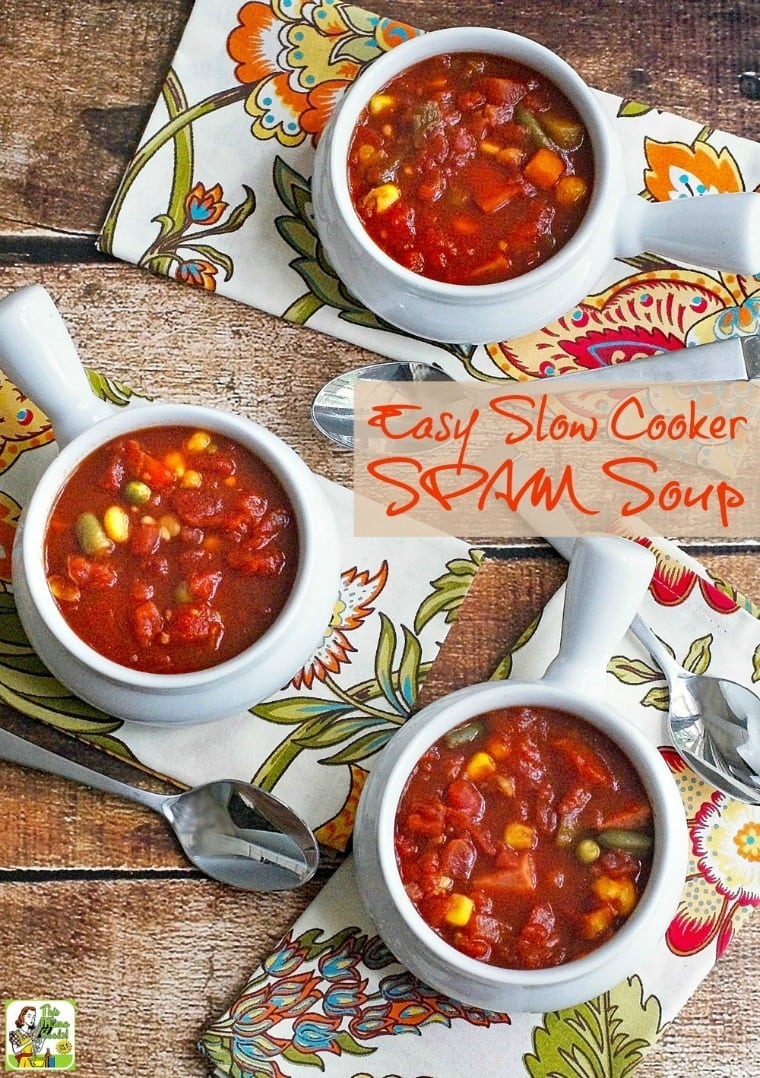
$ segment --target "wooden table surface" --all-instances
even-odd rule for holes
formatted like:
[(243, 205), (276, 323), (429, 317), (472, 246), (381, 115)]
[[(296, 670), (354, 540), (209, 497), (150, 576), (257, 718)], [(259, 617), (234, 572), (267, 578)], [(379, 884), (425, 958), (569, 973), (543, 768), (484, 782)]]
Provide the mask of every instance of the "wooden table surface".
[[(86, 363), (132, 385), (175, 400), (219, 403), (265, 422), (299, 449), (310, 465), (337, 480), (350, 483), (350, 456), (332, 451), (311, 429), (306, 406), (324, 378), (370, 358), (363, 352), (215, 296), (201, 294), (98, 255), (93, 240), (155, 98), (193, 4), (187, 0), (3, 0), (0, 12), (0, 294), (37, 281), (52, 291)], [(287, 896), (244, 895), (204, 879), (187, 866), (162, 821), (151, 812), (67, 783), (0, 763), (0, 992), (3, 997), (75, 998), (77, 1004), (78, 1074), (191, 1078), (206, 1072), (192, 1045), (206, 1021), (220, 1013), (252, 969), (318, 890), (319, 883)], [(378, 9), (429, 28), (474, 21), (520, 31), (559, 51), (593, 85), (754, 138), (760, 136), (760, 103), (740, 94), (738, 75), (760, 66), (760, 4), (755, 0), (572, 0), (508, 4), (497, 0), (385, 0)], [(644, 1078), (747, 1078), (760, 1072), (759, 916), (743, 931), (636, 1074)], [(562, 581), (565, 567), (538, 543), (526, 551), (494, 550), (474, 585), (478, 601), (467, 602), (425, 687), (428, 697), (488, 675), (492, 666)], [(760, 601), (760, 553), (751, 548), (696, 551), (707, 565)], [(135, 773), (27, 720), (7, 719), (10, 726), (129, 780)]]

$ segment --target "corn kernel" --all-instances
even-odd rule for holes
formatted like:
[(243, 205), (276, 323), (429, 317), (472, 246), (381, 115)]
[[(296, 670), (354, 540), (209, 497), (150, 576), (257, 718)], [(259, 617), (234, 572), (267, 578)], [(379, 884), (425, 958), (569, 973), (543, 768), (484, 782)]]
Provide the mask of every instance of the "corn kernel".
[(159, 519), (158, 523), (161, 530), (166, 532), (166, 538), (174, 538), (180, 533), (181, 527), (180, 520), (171, 514), (164, 514)]
[(368, 104), (369, 112), (373, 115), (378, 115), (390, 108), (395, 104), (395, 100), (393, 96), (385, 93), (377, 93), (372, 96)]
[(202, 477), (200, 473), (193, 469), (187, 469), (184, 473), (180, 481), (180, 485), (184, 488), (198, 489), (202, 484)]
[(181, 581), (176, 587), (174, 593), (174, 598), (177, 603), (184, 604), (192, 602), (193, 598), (188, 585), (186, 581)]
[(481, 781), (491, 777), (496, 772), (496, 764), (492, 757), (487, 753), (482, 750), (473, 754), (468, 761), (466, 767), (466, 773), (469, 778), (474, 781)]
[(478, 151), (489, 156), (494, 156), (498, 154), (501, 148), (499, 144), (490, 140), (484, 139), (478, 143)]
[(494, 776), (494, 781), (498, 789), (504, 796), (513, 797), (515, 793), (515, 780), (510, 776), (499, 774)]
[(183, 454), (178, 451), (170, 451), (164, 458), (164, 463), (174, 475), (177, 478), (181, 478), (185, 471), (186, 463)]
[(508, 167), (519, 167), (524, 157), (523, 151), (518, 146), (507, 146), (499, 150), (496, 156), (496, 160), (500, 163)]
[(364, 144), (358, 148), (358, 157), (361, 164), (365, 165), (370, 163), (376, 155), (376, 149), (369, 144)]
[(532, 849), (535, 844), (536, 836), (535, 830), (530, 825), (520, 822), (512, 822), (506, 825), (504, 833), (504, 841), (506, 845), (515, 850), (519, 851)]
[(120, 506), (112, 505), (105, 510), (103, 521), (103, 527), (105, 532), (109, 539), (116, 543), (125, 543), (129, 536), (129, 517), (126, 511)]
[(377, 213), (382, 213), (387, 211), (400, 197), (400, 190), (395, 184), (389, 183), (384, 183), (372, 189), (365, 195), (364, 200), (365, 204), (372, 204)]
[(585, 198), (588, 190), (587, 185), (583, 178), (576, 175), (566, 175), (559, 180), (555, 189), (555, 196), (556, 200), (560, 205), (567, 206), (571, 205)]
[(610, 904), (615, 911), (624, 917), (630, 914), (636, 905), (636, 890), (633, 881), (627, 878), (615, 879), (604, 876), (600, 876), (592, 882), (592, 889), (597, 896)]
[(449, 900), (449, 904), (444, 919), (450, 924), (457, 927), (462, 927), (466, 926), (472, 915), (474, 907), (474, 901), (468, 896), (457, 893), (451, 893)]
[(191, 435), (186, 444), (187, 452), (196, 453), (204, 452), (208, 450), (212, 441), (211, 436), (207, 431), (197, 430)]

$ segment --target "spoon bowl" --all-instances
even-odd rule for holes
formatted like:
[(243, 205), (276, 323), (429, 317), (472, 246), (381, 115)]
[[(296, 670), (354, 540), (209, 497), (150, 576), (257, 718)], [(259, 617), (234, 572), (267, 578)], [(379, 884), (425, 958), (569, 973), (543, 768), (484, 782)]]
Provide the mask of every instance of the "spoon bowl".
[(343, 448), (352, 449), (354, 445), (354, 388), (357, 381), (368, 380), (406, 384), (433, 381), (451, 381), (453, 377), (442, 370), (428, 364), (411, 361), (390, 361), (370, 364), (341, 373), (323, 386), (314, 398), (311, 410), (312, 421), (321, 433)]
[(702, 778), (730, 796), (754, 805), (760, 805), (760, 697), (750, 689), (736, 682), (712, 675), (690, 673), (675, 660), (668, 649), (638, 615), (631, 627), (634, 634), (647, 649), (663, 671), (669, 687), (669, 706), (668, 721), (672, 742), (677, 751)]
[[(760, 697), (750, 689), (736, 682), (712, 675), (691, 673), (678, 663), (669, 650), (639, 614), (631, 622), (630, 630), (649, 652), (661, 668), (669, 687), (668, 724), (673, 747), (699, 776), (732, 798), (760, 806)], [(548, 542), (569, 561), (576, 540), (572, 538), (549, 537)]]
[(161, 795), (118, 781), (0, 728), (0, 759), (63, 777), (149, 807), (164, 817), (172, 828), (187, 858), (206, 875), (218, 881), (243, 890), (266, 891), (290, 890), (307, 882), (316, 872), (319, 861), (318, 845), (310, 829), (292, 809), (259, 787), (238, 780), (217, 780), (175, 795)]

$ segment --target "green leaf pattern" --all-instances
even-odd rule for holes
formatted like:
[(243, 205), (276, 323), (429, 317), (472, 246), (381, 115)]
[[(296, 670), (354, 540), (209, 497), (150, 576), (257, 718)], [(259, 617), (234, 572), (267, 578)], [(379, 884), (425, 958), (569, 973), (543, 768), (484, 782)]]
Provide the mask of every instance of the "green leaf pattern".
[(374, 677), (348, 685), (345, 671), (339, 679), (326, 672), (319, 681), (330, 696), (302, 695), (271, 700), (251, 709), (257, 717), (267, 722), (293, 727), (259, 766), (253, 780), (271, 791), (302, 751), (324, 751), (318, 762), (329, 766), (366, 765), (385, 745), (394, 732), (413, 713), (430, 663), (424, 661), (420, 634), (437, 616), (443, 616), (447, 625), (453, 620), (470, 586), (483, 557), (481, 551), (471, 550), (469, 558), (456, 558), (447, 563), (445, 573), (431, 582), (432, 591), (420, 602), (414, 618), (414, 630), (403, 624), (397, 626), (389, 615), (380, 609), (377, 613), (377, 633), (373, 659)]
[(633, 976), (612, 990), (580, 1006), (547, 1014), (542, 1025), (535, 1029), (533, 1035), (533, 1054), (526, 1055), (524, 1063), (531, 1078), (628, 1078), (661, 1032), (661, 1008), (659, 1000), (653, 995), (645, 999), (640, 978)]

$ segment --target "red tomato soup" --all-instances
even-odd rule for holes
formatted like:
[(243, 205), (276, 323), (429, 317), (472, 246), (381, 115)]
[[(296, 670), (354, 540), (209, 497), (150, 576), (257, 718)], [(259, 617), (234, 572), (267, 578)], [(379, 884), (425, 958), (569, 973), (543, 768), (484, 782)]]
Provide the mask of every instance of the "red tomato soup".
[(48, 584), (66, 621), (78, 636), (108, 659), (137, 670), (177, 674), (203, 669), (235, 656), (258, 639), (278, 616), (292, 587), (298, 559), (298, 537), (294, 512), (281, 485), (264, 463), (240, 445), (220, 435), (180, 426), (145, 429), (109, 442), (87, 457), (68, 480), (51, 513), (44, 542)]
[(566, 242), (578, 227), (587, 207), (594, 179), (591, 142), (578, 113), (558, 88), (537, 72), (507, 58), (481, 53), (456, 53), (426, 59), (395, 78), (372, 97), (357, 122), (348, 156), (348, 184), (353, 204), (370, 237), (390, 258), (424, 277), (460, 285), (487, 284), (515, 277), (543, 262)]
[(410, 776), (397, 809), (395, 837), (397, 865), (409, 897), (425, 921), (446, 941), (466, 955), (497, 966), (524, 969), (546, 968), (581, 957), (609, 939), (635, 908), (650, 873), (653, 841), (651, 807), (636, 772), (622, 751), (605, 735), (573, 715), (545, 708), (520, 707), (491, 711), (453, 729), (426, 752)]

